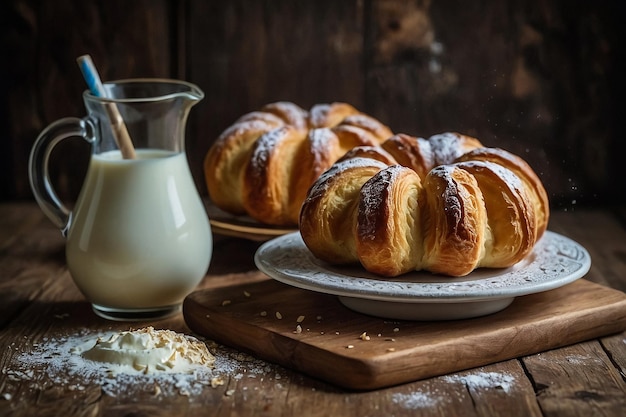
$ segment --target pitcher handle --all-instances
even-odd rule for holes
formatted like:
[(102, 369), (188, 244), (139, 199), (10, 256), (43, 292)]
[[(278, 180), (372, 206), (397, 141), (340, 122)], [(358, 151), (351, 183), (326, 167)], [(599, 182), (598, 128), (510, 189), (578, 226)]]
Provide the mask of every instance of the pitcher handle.
[(52, 123), (37, 137), (30, 154), (29, 163), (29, 178), (32, 191), (37, 202), (45, 214), (62, 232), (66, 237), (71, 221), (71, 212), (60, 200), (51, 183), (48, 170), (48, 164), (50, 155), (54, 146), (64, 139), (71, 137), (81, 137), (92, 144), (95, 139), (93, 123), (87, 118), (68, 117)]

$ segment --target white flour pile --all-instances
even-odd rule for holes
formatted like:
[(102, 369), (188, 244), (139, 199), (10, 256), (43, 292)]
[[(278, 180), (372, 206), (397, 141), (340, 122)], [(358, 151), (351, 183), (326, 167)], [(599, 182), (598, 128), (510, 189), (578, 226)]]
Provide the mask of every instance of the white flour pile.
[(256, 378), (256, 376), (280, 379), (280, 367), (269, 364), (228, 348), (214, 344), (210, 345), (213, 355), (209, 352), (205, 343), (193, 337), (167, 330), (155, 330), (151, 327), (132, 331), (100, 333), (96, 334), (87, 332), (54, 339), (47, 339), (33, 346), (32, 350), (17, 355), (12, 364), (2, 370), (11, 381), (27, 381), (32, 389), (45, 389), (51, 385), (62, 386), (72, 390), (84, 390), (86, 385), (99, 384), (104, 394), (115, 397), (121, 394), (128, 395), (143, 392), (166, 396), (177, 395), (193, 396), (200, 394), (205, 387), (214, 388), (227, 384), (230, 379), (239, 380), (245, 377)]
[(126, 331), (111, 335), (108, 339), (97, 339), (95, 346), (92, 342), (74, 347), (69, 351), (79, 355), (84, 359), (102, 364), (110, 374), (127, 373), (153, 374), (162, 372), (171, 373), (194, 373), (194, 368), (203, 366), (212, 367), (216, 359), (209, 352), (205, 344), (188, 336), (168, 330), (156, 330), (150, 326), (146, 328), (130, 331)]

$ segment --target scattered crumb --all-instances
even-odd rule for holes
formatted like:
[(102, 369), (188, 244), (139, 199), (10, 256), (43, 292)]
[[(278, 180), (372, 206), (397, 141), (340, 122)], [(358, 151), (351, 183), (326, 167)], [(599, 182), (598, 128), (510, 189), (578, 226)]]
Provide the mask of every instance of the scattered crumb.
[(213, 388), (215, 388), (219, 386), (224, 385), (225, 383), (224, 379), (221, 377), (213, 377), (210, 382), (210, 386)]
[(393, 332), (399, 332), (400, 330), (400, 329), (396, 327), (396, 328), (393, 329)]
[(294, 332), (295, 334), (299, 334), (302, 333), (302, 327), (299, 325), (297, 325), (295, 330)]
[(243, 293), (245, 297), (250, 297), (251, 295), (249, 292), (244, 290)]
[(276, 311), (275, 315), (278, 320), (279, 318), (279, 320), (283, 318), (282, 314), (278, 311)]
[(227, 306), (227, 305), (231, 304), (231, 300), (224, 300), (221, 305), (223, 306)]
[(261, 311), (260, 314), (261, 317), (266, 317), (267, 315), (267, 311)]
[(346, 348), (349, 349), (353, 349), (354, 347), (354, 345), (347, 345)]
[(390, 352), (395, 352), (396, 349), (394, 348), (389, 348), (385, 351)]
[(301, 323), (305, 320), (305, 316), (304, 315), (300, 315), (297, 319), (296, 321), (297, 323)]
[(370, 340), (370, 336), (366, 334), (368, 333), (367, 332), (363, 332), (359, 337), (360, 339), (364, 341), (368, 341)]
[(234, 389), (230, 389), (226, 391), (225, 394), (227, 396), (232, 396), (235, 392), (235, 390)]

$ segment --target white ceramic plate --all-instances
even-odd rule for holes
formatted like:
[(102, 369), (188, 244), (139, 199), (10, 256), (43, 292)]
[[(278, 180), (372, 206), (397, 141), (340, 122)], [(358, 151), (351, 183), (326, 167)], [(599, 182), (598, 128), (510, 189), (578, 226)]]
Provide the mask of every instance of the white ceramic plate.
[(285, 234), (297, 231), (297, 228), (280, 227), (263, 224), (248, 216), (244, 215), (237, 216), (226, 212), (215, 206), (212, 202), (207, 200), (205, 206), (213, 232), (217, 234), (242, 238), (258, 241), (266, 241)]
[(558, 288), (584, 276), (591, 266), (591, 259), (586, 249), (576, 242), (564, 236), (548, 231), (536, 245), (532, 253), (519, 263), (509, 268), (499, 269), (480, 268), (465, 277), (453, 278), (422, 271), (411, 272), (395, 278), (385, 279), (367, 272), (361, 266), (333, 266), (315, 258), (305, 245), (298, 232), (287, 234), (264, 243), (255, 253), (255, 263), (262, 272), (281, 282), (300, 288), (339, 296), (340, 301), (349, 308), (362, 313), (385, 318), (412, 320), (449, 320), (476, 317), (498, 312), (510, 305), (516, 297)]

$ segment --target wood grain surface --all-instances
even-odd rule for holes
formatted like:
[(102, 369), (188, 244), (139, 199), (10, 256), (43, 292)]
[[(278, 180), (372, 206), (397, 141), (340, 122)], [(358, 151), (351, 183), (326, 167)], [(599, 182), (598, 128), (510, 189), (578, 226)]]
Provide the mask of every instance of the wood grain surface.
[(626, 329), (626, 294), (582, 279), (559, 289), (517, 298), (510, 307), (498, 313), (474, 319), (432, 322), (414, 322), (385, 320), (353, 312), (342, 305), (336, 297), (295, 288), (273, 281), (196, 292), (188, 296), (184, 305), (184, 319), (192, 330), (211, 339), (350, 389), (374, 389), (445, 374), (539, 352), (574, 343), (619, 332)]
[[(569, 207), (575, 203), (625, 202), (624, 184), (618, 180), (626, 144), (621, 138), (622, 93), (626, 82), (624, 63), (624, 5), (620, 1), (572, 2), (533, 0), (526, 2), (489, 1), (462, 5), (456, 0), (306, 0), (240, 0), (222, 1), (188, 0), (97, 0), (71, 1), (7, 0), (0, 2), (0, 52), (6, 65), (0, 65), (0, 200), (31, 199), (27, 175), (28, 155), (33, 142), (44, 127), (61, 117), (85, 115), (81, 94), (85, 86), (74, 59), (90, 52), (104, 80), (137, 77), (162, 77), (181, 78), (199, 85), (207, 96), (190, 114), (186, 148), (193, 174), (200, 189), (204, 190), (201, 161), (215, 138), (241, 115), (277, 100), (291, 100), (306, 108), (317, 103), (345, 101), (383, 121), (396, 132), (427, 136), (445, 131), (458, 131), (479, 137), (486, 145), (502, 147), (525, 157), (545, 182), (555, 207)], [(71, 140), (61, 145), (50, 167), (61, 198), (72, 199), (79, 190), (87, 163), (88, 147), (82, 140)]]
[[(591, 416), (622, 417), (626, 408), (626, 332), (619, 333), (465, 370), (375, 390), (349, 390), (288, 368), (258, 359), (207, 340), (212, 352), (222, 359), (234, 360), (241, 368), (224, 376), (224, 384), (206, 388), (198, 395), (155, 395), (154, 390), (136, 390), (111, 396), (99, 384), (86, 382), (77, 376), (62, 383), (53, 381), (54, 371), (48, 368), (32, 368), (33, 375), (16, 373), (21, 356), (36, 347), (72, 334), (123, 330), (149, 325), (194, 335), (180, 314), (167, 320), (136, 323), (115, 323), (98, 318), (73, 283), (65, 265), (63, 237), (34, 204), (14, 202), (0, 206), (0, 415), (13, 417), (52, 416), (207, 416), (211, 417), (308, 416), (425, 417), (429, 416), (464, 417), (492, 416), (503, 417), (546, 417)], [(584, 280), (624, 291), (626, 287), (626, 211), (619, 207), (597, 210), (554, 211), (549, 229), (578, 241), (590, 252), (593, 264)], [(254, 267), (253, 255), (259, 244), (241, 239), (216, 236), (213, 259), (206, 277), (198, 289), (220, 291), (239, 285), (248, 287), (268, 279)], [(294, 309), (289, 321), (281, 320), (286, 336), (292, 337), (298, 312)], [(346, 342), (361, 347), (367, 343), (355, 336), (346, 338)], [(391, 331), (397, 326), (403, 334), (406, 324), (389, 324)], [(253, 302), (255, 297), (252, 292), (249, 299), (242, 293), (241, 300)], [(252, 368), (261, 371), (251, 375)]]

